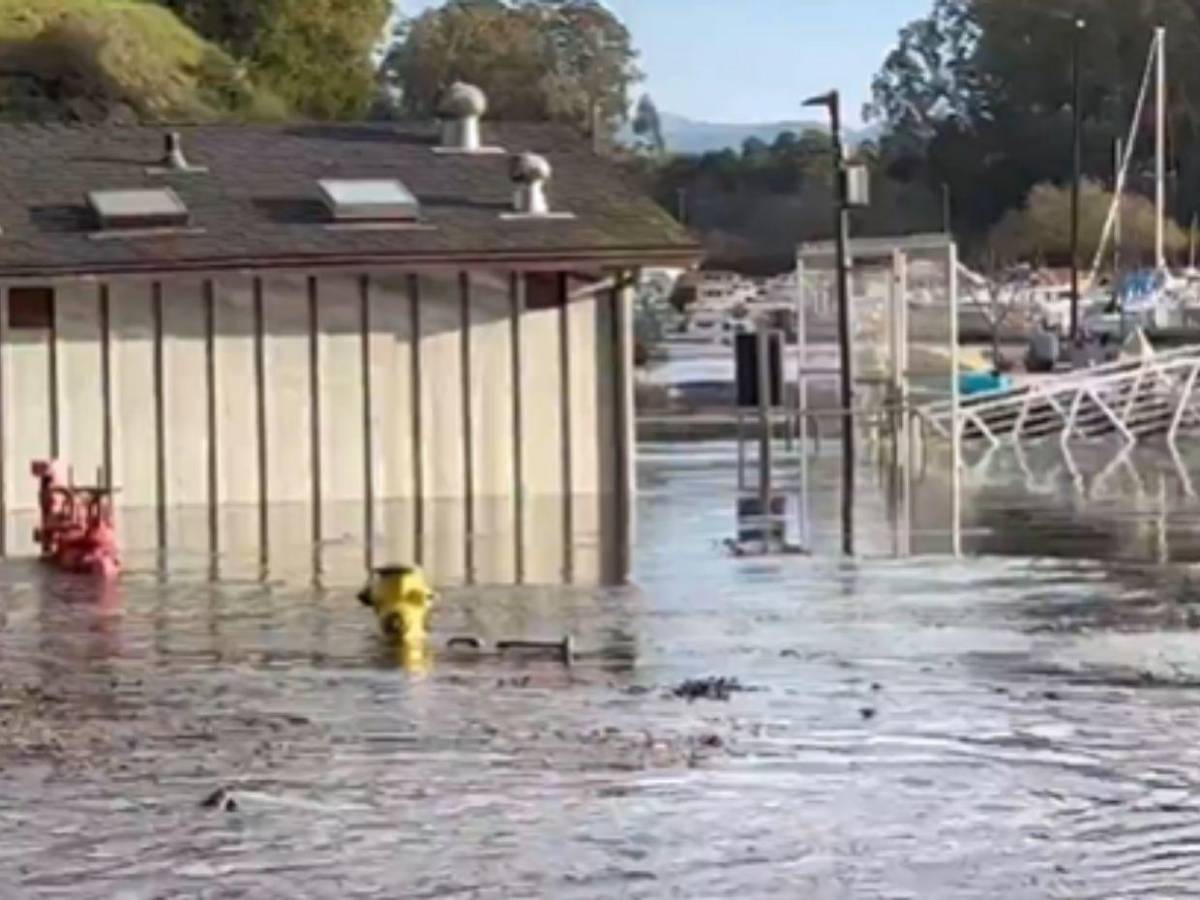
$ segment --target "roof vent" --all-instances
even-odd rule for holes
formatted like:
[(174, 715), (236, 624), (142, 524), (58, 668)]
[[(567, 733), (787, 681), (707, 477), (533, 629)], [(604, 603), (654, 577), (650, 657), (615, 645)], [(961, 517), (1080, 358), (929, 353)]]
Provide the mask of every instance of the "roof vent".
[(164, 156), (163, 165), (174, 170), (186, 170), (191, 168), (183, 152), (181, 135), (177, 132), (167, 132), (164, 141)]
[(335, 220), (339, 222), (416, 222), (420, 216), (420, 204), (412, 192), (401, 182), (395, 179), (325, 179), (318, 182), (325, 205)]
[(573, 214), (562, 212), (551, 212), (546, 194), (545, 185), (552, 178), (553, 170), (548, 160), (544, 156), (528, 152), (512, 157), (509, 175), (515, 186), (512, 212), (504, 215), (503, 218), (574, 218)]
[(189, 221), (188, 209), (178, 195), (170, 188), (152, 188), (148, 189), (126, 189), (93, 191), (87, 195), (89, 204), (102, 229), (138, 229), (171, 228), (186, 226)]
[(184, 154), (182, 143), (182, 135), (178, 132), (172, 131), (166, 133), (164, 137), (164, 156), (158, 164), (147, 169), (148, 174), (197, 173), (206, 173), (208, 168), (191, 165)]
[(442, 123), (441, 145), (436, 150), (443, 153), (478, 154), (494, 154), (504, 152), (502, 148), (484, 146), (481, 141), (480, 120), (487, 110), (488, 102), (485, 93), (476, 86), (462, 82), (455, 82), (446, 92), (440, 104), (439, 113)]

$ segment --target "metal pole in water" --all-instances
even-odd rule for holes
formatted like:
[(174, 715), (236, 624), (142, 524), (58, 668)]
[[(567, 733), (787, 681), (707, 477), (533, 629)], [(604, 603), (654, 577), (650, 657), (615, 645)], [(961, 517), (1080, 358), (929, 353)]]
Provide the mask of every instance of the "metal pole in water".
[(744, 416), (741, 407), (739, 406), (736, 419), (737, 427), (737, 482), (739, 492), (746, 490), (746, 473), (744, 420)]
[(834, 91), (830, 103), (832, 137), (837, 169), (836, 232), (836, 254), (840, 367), (840, 400), (843, 411), (842, 423), (843, 489), (843, 551), (848, 556), (854, 553), (855, 438), (853, 412), (854, 405), (850, 323), (848, 272), (848, 218), (845, 156), (841, 137), (840, 106), (840, 95)]
[(840, 400), (842, 411), (843, 550), (846, 555), (853, 555), (854, 549), (855, 438), (853, 414), (853, 385), (848, 276), (848, 223), (849, 195), (848, 172), (841, 131), (840, 93), (836, 90), (807, 100), (804, 106), (826, 106), (830, 116), (832, 151), (834, 155), (836, 192), (835, 205), (835, 255), (840, 367)]
[(771, 408), (772, 402), (771, 351), (770, 332), (761, 321), (757, 331), (757, 385), (760, 427), (759, 466), (759, 495), (764, 549), (769, 549), (772, 535), (772, 421)]

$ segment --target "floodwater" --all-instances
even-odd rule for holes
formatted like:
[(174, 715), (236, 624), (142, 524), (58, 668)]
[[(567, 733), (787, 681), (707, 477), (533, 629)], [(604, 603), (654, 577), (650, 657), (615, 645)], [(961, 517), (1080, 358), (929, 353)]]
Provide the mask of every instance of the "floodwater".
[[(435, 636), (554, 637), (571, 631), (584, 657), (570, 672), (553, 662), (439, 657), (425, 675), (398, 670), (353, 596), (356, 587), (165, 578), (134, 572), (108, 597), (15, 563), (0, 571), (0, 896), (5, 898), (782, 897), (1180, 897), (1200, 894), (1200, 585), (1188, 581), (1200, 510), (1185, 484), (1188, 469), (1162, 453), (1063, 460), (1056, 447), (1030, 459), (974, 459), (964, 478), (962, 522), (937, 521), (947, 479), (924, 472), (904, 532), (921, 535), (930, 555), (897, 554), (894, 479), (864, 463), (858, 498), (864, 558), (850, 563), (825, 554), (764, 560), (731, 557), (721, 543), (735, 532), (732, 448), (654, 446), (643, 455), (634, 558), (637, 587), (448, 588)], [(809, 467), (812, 547), (836, 546), (836, 461), (821, 456)], [(720, 701), (675, 699), (668, 690), (685, 678), (726, 675), (753, 689)], [(202, 810), (200, 800), (221, 785), (232, 788), (236, 811)], [(941, 555), (956, 531), (969, 557)]]

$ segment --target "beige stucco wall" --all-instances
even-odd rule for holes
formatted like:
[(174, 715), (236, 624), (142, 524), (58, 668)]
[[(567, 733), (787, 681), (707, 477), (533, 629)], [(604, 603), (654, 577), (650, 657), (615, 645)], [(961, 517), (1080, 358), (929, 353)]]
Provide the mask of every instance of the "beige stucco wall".
[(160, 549), (220, 575), (316, 565), (326, 572), (361, 568), (365, 561), (421, 561), (442, 581), (549, 582), (598, 579), (604, 567), (600, 532), (613, 532), (613, 511), (626, 506), (618, 445), (628, 434), (612, 404), (622, 402), (618, 302), (610, 285), (571, 281), (567, 305), (522, 312), (522, 278), (498, 270), (470, 272), (464, 287), (458, 273), (223, 273), (205, 277), (58, 281), (52, 330), (8, 329), (7, 292), (0, 330), (0, 402), (3, 406), (5, 551), (29, 553), (35, 493), (28, 462), (54, 450), (87, 482), (104, 463), (110, 438), (113, 483), (119, 487), (120, 535), (130, 557), (147, 559)]

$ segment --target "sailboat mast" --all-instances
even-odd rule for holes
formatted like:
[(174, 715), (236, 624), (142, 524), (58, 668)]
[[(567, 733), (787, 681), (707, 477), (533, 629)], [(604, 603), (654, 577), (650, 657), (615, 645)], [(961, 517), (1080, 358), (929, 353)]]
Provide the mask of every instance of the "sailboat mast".
[(1165, 247), (1166, 195), (1166, 28), (1160, 25), (1156, 30), (1157, 54), (1157, 103), (1156, 136), (1156, 265), (1159, 271), (1165, 270), (1167, 266)]
[(1196, 240), (1197, 218), (1194, 213), (1191, 223), (1189, 234), (1189, 273), (1195, 273), (1196, 253)]
[(1113, 284), (1117, 282), (1120, 277), (1123, 233), (1122, 210), (1122, 191), (1124, 179), (1123, 174), (1125, 153), (1123, 138), (1117, 137), (1115, 145), (1114, 192), (1115, 213), (1113, 229), (1114, 246), (1113, 251)]

